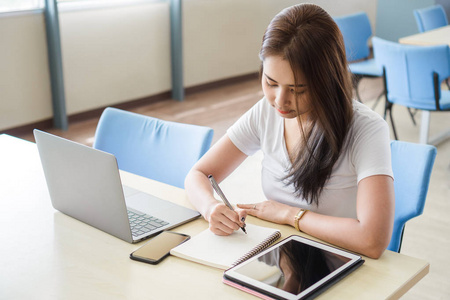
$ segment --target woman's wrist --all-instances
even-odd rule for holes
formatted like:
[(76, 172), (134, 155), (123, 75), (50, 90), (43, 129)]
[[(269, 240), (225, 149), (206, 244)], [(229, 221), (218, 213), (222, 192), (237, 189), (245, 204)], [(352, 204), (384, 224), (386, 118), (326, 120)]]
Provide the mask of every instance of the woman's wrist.
[(299, 208), (297, 207), (290, 207), (288, 211), (287, 212), (285, 219), (285, 224), (287, 224), (293, 227), (295, 227), (295, 225), (294, 221), (295, 217), (298, 212)]
[(209, 222), (210, 222), (211, 215), (213, 211), (215, 208), (219, 203), (217, 200), (215, 200), (209, 204), (208, 205), (204, 213), (203, 214), (204, 219)]
[(297, 213), (294, 218), (294, 226), (297, 231), (301, 231), (300, 225), (299, 223), (300, 221), (303, 217), (308, 211), (308, 210), (301, 208)]

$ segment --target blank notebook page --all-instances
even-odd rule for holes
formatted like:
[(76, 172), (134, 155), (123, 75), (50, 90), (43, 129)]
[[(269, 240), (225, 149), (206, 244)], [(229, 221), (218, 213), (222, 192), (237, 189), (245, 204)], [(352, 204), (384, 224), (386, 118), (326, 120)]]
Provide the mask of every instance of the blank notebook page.
[(239, 259), (247, 259), (268, 247), (277, 239), (281, 236), (280, 232), (276, 229), (249, 224), (246, 224), (247, 235), (241, 230), (236, 231), (232, 234), (228, 236), (219, 236), (214, 234), (208, 228), (184, 243), (172, 249), (170, 253), (175, 256), (224, 270), (229, 268), (235, 264)]

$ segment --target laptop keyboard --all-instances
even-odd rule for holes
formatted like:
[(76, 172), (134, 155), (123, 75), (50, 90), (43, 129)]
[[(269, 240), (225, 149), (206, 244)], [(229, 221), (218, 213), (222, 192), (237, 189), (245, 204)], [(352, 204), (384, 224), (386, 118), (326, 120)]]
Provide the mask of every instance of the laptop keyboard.
[(169, 224), (169, 223), (162, 220), (146, 214), (135, 211), (128, 210), (128, 215), (130, 223), (133, 238), (152, 231)]

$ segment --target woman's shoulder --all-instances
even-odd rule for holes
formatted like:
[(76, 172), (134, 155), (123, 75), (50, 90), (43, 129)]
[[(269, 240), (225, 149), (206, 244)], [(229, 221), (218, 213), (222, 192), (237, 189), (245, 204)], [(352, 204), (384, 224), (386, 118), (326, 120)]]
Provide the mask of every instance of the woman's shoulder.
[(353, 120), (352, 124), (355, 129), (360, 129), (366, 127), (382, 127), (387, 126), (386, 121), (376, 112), (366, 105), (355, 100), (353, 100)]
[(381, 115), (371, 109), (371, 108), (364, 104), (354, 100), (353, 103), (353, 118), (347, 139), (347, 144), (348, 142), (351, 148), (361, 144), (361, 143), (365, 143), (369, 140), (389, 140), (389, 127), (387, 123), (381, 116)]

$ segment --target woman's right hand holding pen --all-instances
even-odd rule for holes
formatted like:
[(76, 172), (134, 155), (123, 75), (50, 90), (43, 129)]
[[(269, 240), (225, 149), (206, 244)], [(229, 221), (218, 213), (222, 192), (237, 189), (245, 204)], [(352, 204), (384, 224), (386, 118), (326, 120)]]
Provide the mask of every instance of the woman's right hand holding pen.
[(234, 211), (229, 208), (222, 202), (217, 202), (217, 204), (213, 205), (210, 209), (207, 215), (207, 220), (209, 223), (209, 228), (214, 234), (223, 236), (232, 234), (235, 230), (240, 230), (241, 227), (245, 226), (245, 219), (247, 214), (244, 210), (238, 209)]
[(186, 177), (185, 183), (185, 187), (189, 200), (209, 223), (209, 227), (212, 232), (217, 235), (231, 235), (236, 229), (241, 231), (248, 213), (240, 209), (231, 209), (227, 207), (225, 201), (219, 201), (214, 194), (214, 188), (211, 180), (210, 175), (214, 174), (217, 185), (237, 168), (248, 156), (240, 151), (231, 141), (227, 135), (225, 135), (211, 147), (211, 148), (192, 168)]

